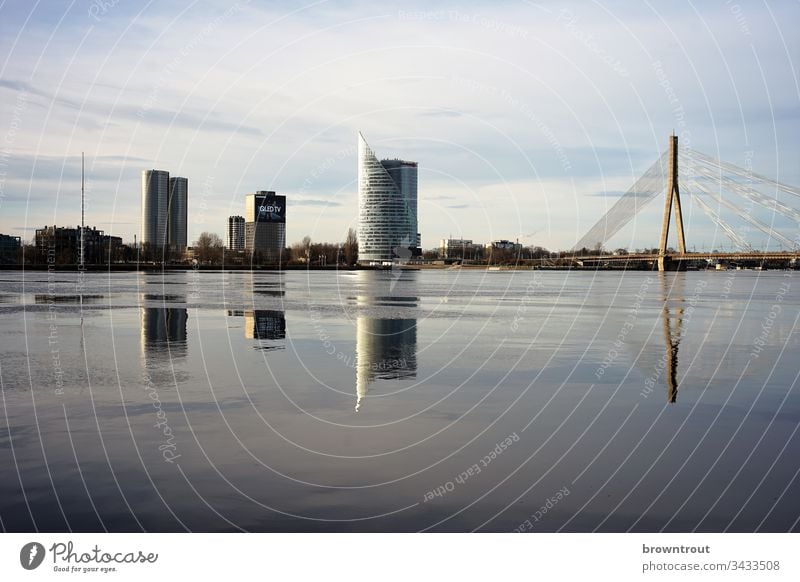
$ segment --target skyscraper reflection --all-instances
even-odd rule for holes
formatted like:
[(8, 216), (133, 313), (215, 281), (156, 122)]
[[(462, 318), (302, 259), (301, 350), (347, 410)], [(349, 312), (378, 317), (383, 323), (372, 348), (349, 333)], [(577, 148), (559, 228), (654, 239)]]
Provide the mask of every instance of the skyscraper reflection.
[(358, 313), (356, 320), (356, 413), (360, 410), (371, 384), (377, 381), (395, 381), (415, 378), (417, 370), (417, 318), (403, 317), (417, 308), (418, 297), (413, 294), (416, 288), (416, 273), (412, 271), (359, 271), (357, 285), (359, 294), (356, 298)]
[(187, 339), (187, 326), (188, 314), (186, 308), (168, 307), (141, 307), (141, 346), (143, 355), (151, 357), (167, 352), (171, 356), (185, 356)]
[(244, 317), (244, 335), (246, 339), (259, 341), (258, 349), (266, 350), (285, 349), (286, 327), (285, 311), (281, 309), (255, 309), (256, 304), (267, 303), (271, 305), (277, 302), (271, 298), (281, 298), (276, 306), (282, 306), (282, 298), (285, 293), (282, 275), (248, 273), (244, 278), (245, 297), (245, 303), (254, 309), (246, 309), (227, 310), (227, 317)]
[(367, 317), (358, 317), (356, 322), (357, 332), (356, 359), (356, 380), (357, 398), (355, 410), (359, 411), (370, 384), (377, 380), (403, 380), (416, 377), (417, 363), (416, 359), (417, 341), (416, 319), (382, 319)]
[(245, 336), (248, 339), (265, 340), (284, 340), (286, 336), (286, 324), (284, 312), (276, 310), (245, 310), (243, 314), (245, 321)]

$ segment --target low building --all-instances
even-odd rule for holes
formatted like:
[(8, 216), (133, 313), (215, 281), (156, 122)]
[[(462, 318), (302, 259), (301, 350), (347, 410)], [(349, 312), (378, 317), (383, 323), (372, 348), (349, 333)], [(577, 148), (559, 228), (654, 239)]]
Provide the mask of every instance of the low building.
[(482, 245), (475, 245), (471, 239), (457, 239), (450, 238), (446, 239), (441, 239), (440, 246), (440, 258), (445, 259), (475, 260), (481, 258), (483, 249)]
[(19, 258), (19, 251), (21, 247), (21, 237), (16, 236), (0, 234), (0, 263), (9, 264), (16, 263)]
[(522, 250), (522, 244), (504, 239), (500, 239), (489, 242), (485, 247), (488, 252), (499, 250), (511, 252), (513, 254), (519, 254)]
[[(59, 227), (54, 225), (35, 230), (35, 245), (39, 261), (60, 264), (79, 264), (81, 242), (80, 237), (81, 228)], [(103, 264), (116, 261), (123, 247), (121, 237), (108, 235), (93, 227), (84, 227), (84, 264)]]

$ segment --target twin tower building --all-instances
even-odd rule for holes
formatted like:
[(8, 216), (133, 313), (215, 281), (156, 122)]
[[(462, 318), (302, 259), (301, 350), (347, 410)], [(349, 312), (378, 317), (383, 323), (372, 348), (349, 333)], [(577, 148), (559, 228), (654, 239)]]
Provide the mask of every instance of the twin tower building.
[[(393, 159), (378, 160), (360, 132), (358, 138), (358, 180), (359, 218), (357, 231), (359, 247), (358, 262), (363, 265), (380, 266), (390, 264), (397, 259), (406, 260), (421, 254), (417, 215), (418, 166), (416, 162)], [(143, 170), (142, 175), (142, 221), (141, 242), (155, 247), (183, 251), (187, 246), (187, 178), (171, 177), (166, 170)], [(231, 216), (228, 221), (227, 240), (229, 250), (246, 250), (260, 253), (262, 258), (271, 262), (278, 262), (286, 243), (286, 196), (277, 196), (273, 191), (259, 191), (246, 197), (245, 216)]]
[(184, 251), (187, 245), (188, 179), (183, 177), (170, 177), (167, 170), (142, 170), (142, 194), (141, 243), (157, 249), (170, 249), (176, 251)]

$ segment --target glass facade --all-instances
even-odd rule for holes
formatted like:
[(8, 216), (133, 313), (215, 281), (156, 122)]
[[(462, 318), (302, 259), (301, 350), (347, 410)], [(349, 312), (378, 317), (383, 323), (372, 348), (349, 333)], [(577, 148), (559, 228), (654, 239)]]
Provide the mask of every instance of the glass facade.
[(171, 177), (169, 181), (168, 234), (168, 245), (172, 248), (178, 250), (184, 250), (187, 246), (188, 200), (188, 182), (187, 178), (181, 177)]
[(283, 255), (286, 242), (286, 197), (277, 195), (272, 191), (257, 191), (246, 196), (245, 211), (245, 249), (251, 252), (258, 252), (264, 260), (278, 262)]
[(142, 170), (142, 194), (141, 243), (163, 248), (167, 242), (168, 226), (169, 171), (155, 170)]
[(409, 259), (416, 253), (420, 243), (417, 228), (417, 163), (403, 160), (378, 160), (363, 136), (359, 132), (358, 161), (359, 223), (358, 228), (359, 253), (358, 260), (361, 264), (389, 263), (395, 259)]
[(244, 217), (236, 215), (238, 216), (230, 216), (228, 220), (227, 241), (227, 246), (229, 250), (241, 251), (245, 249), (245, 221)]

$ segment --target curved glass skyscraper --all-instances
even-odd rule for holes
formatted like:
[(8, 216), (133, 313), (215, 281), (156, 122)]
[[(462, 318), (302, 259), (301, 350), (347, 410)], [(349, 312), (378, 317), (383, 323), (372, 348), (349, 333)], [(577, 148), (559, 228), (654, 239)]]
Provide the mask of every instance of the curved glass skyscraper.
[(378, 160), (361, 133), (359, 133), (358, 160), (359, 223), (358, 227), (359, 263), (370, 264), (389, 262), (396, 258), (407, 259), (416, 254), (420, 243), (417, 228), (417, 163), (403, 160)]

